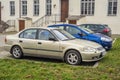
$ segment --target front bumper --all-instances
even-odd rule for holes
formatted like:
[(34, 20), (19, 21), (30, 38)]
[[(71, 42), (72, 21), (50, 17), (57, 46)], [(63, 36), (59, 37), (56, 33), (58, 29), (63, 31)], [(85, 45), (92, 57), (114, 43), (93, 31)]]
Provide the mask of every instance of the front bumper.
[(97, 61), (101, 59), (106, 55), (106, 51), (104, 50), (100, 51), (93, 52), (89, 53), (91, 52), (87, 53), (89, 52), (84, 52), (80, 55), (82, 55), (82, 61), (88, 62)]
[(112, 41), (108, 42), (102, 42), (102, 46), (107, 50), (108, 50), (112, 48)]

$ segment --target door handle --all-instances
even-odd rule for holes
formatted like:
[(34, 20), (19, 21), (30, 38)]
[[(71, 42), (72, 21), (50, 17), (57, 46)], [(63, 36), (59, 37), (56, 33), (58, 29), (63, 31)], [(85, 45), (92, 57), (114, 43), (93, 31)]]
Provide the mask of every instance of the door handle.
[(20, 40), (18, 41), (21, 43), (24, 41)]
[(43, 44), (40, 42), (38, 42), (38, 44)]

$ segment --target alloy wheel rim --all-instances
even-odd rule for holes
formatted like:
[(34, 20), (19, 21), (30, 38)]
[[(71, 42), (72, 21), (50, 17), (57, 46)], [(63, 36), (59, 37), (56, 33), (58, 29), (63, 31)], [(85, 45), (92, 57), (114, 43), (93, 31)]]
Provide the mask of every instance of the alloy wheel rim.
[(17, 47), (16, 46), (13, 50), (13, 54), (15, 57), (19, 57), (21, 53), (20, 49)]
[(76, 64), (78, 61), (78, 57), (75, 53), (72, 53), (68, 54), (68, 55), (67, 59), (70, 64)]

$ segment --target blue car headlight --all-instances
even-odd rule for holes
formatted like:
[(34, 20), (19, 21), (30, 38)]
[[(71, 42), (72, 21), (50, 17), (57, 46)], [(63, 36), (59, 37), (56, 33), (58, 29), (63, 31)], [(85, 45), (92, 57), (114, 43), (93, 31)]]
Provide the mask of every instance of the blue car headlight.
[(85, 52), (93, 52), (97, 51), (96, 48), (91, 47), (87, 46), (88, 47), (84, 47), (83, 50)]
[(101, 37), (101, 40), (104, 41), (109, 42), (113, 40), (103, 37)]

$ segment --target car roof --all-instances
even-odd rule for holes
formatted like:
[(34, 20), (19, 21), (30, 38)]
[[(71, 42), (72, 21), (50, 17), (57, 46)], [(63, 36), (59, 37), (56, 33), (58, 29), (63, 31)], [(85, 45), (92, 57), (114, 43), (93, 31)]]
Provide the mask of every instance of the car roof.
[(108, 28), (108, 25), (106, 24), (79, 24), (82, 25), (98, 25), (107, 26)]
[(74, 24), (53, 24), (55, 25), (50, 25), (47, 27), (56, 26), (62, 26), (60, 25), (66, 26), (70, 26), (68, 25), (73, 26), (78, 26)]
[(49, 27), (50, 28), (46, 27), (30, 27), (25, 29), (24, 29), (18, 32), (17, 35), (18, 35), (22, 32), (29, 29), (41, 29), (52, 30), (57, 29), (59, 28), (55, 28)]
[(46, 27), (31, 27), (26, 29), (45, 29), (49, 30), (54, 29), (58, 29), (58, 28)]
[(104, 25), (102, 24), (80, 24), (83, 25)]

